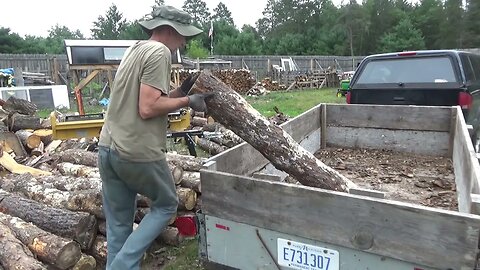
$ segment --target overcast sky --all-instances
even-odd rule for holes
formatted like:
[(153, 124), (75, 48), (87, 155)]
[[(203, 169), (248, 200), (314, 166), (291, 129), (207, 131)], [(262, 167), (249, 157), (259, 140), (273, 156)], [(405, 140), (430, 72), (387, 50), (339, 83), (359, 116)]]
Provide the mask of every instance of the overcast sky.
[[(4, 5), (7, 9), (0, 13), (0, 27), (6, 27), (22, 36), (29, 35), (41, 36), (46, 37), (49, 29), (57, 23), (62, 26), (66, 26), (72, 30), (79, 29), (86, 37), (90, 37), (90, 30), (99, 16), (104, 16), (113, 2), (126, 19), (130, 21), (140, 18), (151, 11), (151, 7), (154, 3), (154, 0), (83, 0), (79, 1), (63, 0), (13, 0)], [(223, 2), (232, 13), (235, 24), (240, 27), (244, 24), (250, 24), (254, 26), (256, 21), (262, 16), (262, 12), (266, 6), (267, 0), (204, 0), (212, 13), (219, 2)], [(185, 0), (165, 0), (166, 4), (181, 8)], [(340, 4), (342, 0), (333, 0), (336, 5)]]

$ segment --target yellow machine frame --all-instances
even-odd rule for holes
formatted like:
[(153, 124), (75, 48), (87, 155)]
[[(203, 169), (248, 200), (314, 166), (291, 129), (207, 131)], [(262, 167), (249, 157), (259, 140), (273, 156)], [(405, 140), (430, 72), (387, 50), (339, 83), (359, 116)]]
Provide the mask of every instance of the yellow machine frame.
[[(59, 122), (54, 111), (50, 114), (50, 118), (53, 134), (53, 138), (58, 139), (87, 138), (99, 137), (101, 129), (104, 123), (104, 119), (90, 120), (92, 119), (85, 120), (71, 121)], [(183, 131), (187, 129), (190, 125), (190, 109), (181, 109), (180, 111), (168, 114), (169, 130), (174, 131)]]

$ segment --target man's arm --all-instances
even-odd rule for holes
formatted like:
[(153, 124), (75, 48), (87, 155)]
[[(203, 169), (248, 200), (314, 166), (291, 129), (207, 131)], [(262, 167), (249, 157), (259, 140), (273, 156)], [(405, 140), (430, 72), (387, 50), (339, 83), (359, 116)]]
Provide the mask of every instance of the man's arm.
[[(140, 87), (139, 98), (139, 114), (142, 119), (147, 119), (161, 115), (166, 115), (169, 113), (184, 107), (188, 106), (189, 102), (189, 97), (178, 97), (175, 95), (170, 95), (170, 97), (163, 95), (161, 91), (149, 85), (142, 83)], [(179, 91), (178, 89), (172, 92), (173, 93)]]

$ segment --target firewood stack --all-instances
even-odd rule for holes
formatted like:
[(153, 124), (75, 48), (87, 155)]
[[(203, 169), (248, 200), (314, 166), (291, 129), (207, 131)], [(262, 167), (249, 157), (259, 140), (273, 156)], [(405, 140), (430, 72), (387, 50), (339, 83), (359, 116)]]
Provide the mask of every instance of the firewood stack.
[[(234, 90), (241, 94), (245, 94), (255, 85), (256, 81), (255, 77), (253, 75), (249, 70), (243, 69), (235, 70), (237, 69), (230, 69), (226, 70), (213, 70), (213, 74)], [(180, 73), (180, 83), (190, 74), (187, 70)]]
[[(106, 261), (106, 226), (102, 206), (101, 181), (97, 165), (97, 154), (83, 149), (70, 149), (52, 153), (50, 161), (43, 164), (43, 172), (47, 173), (34, 175), (29, 173), (17, 174), (8, 174), (0, 180), (0, 265), (9, 269), (16, 263), (32, 266), (18, 269), (46, 269), (51, 266), (55, 269), (94, 269), (99, 265), (104, 265)], [(201, 195), (200, 170), (206, 159), (168, 153), (167, 160), (176, 184), (179, 201), (178, 212), (172, 219), (169, 226), (157, 240), (164, 244), (179, 246), (186, 237), (181, 232), (185, 232), (185, 224), (179, 224), (178, 217), (193, 217), (195, 211), (199, 209), (199, 200)], [(134, 228), (149, 211), (150, 202), (146, 197), (139, 196)], [(8, 248), (8, 252), (2, 250)]]

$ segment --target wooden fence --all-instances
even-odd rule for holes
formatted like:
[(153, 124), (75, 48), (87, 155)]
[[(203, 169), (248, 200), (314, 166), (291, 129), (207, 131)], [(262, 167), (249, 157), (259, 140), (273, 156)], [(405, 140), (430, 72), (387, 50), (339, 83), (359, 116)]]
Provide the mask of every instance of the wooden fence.
[[(353, 71), (357, 65), (365, 56), (357, 56), (353, 57), (347, 56), (279, 56), (275, 55), (249, 56), (218, 55), (214, 57), (232, 62), (231, 67), (235, 69), (245, 68), (254, 72), (258, 81), (273, 74), (272, 65), (277, 65), (281, 66), (281, 59), (285, 59), (291, 58), (297, 67), (299, 71), (309, 71), (330, 68), (343, 71)], [(30, 72), (44, 73), (52, 78), (52, 80), (57, 81), (55, 74), (57, 70), (66, 78), (68, 78), (69, 69), (66, 55), (30, 54), (0, 54), (0, 69), (5, 68), (15, 68), (23, 71)], [(476, 49), (462, 49), (475, 53), (480, 54), (480, 48)], [(99, 82), (104, 81), (100, 75)]]

